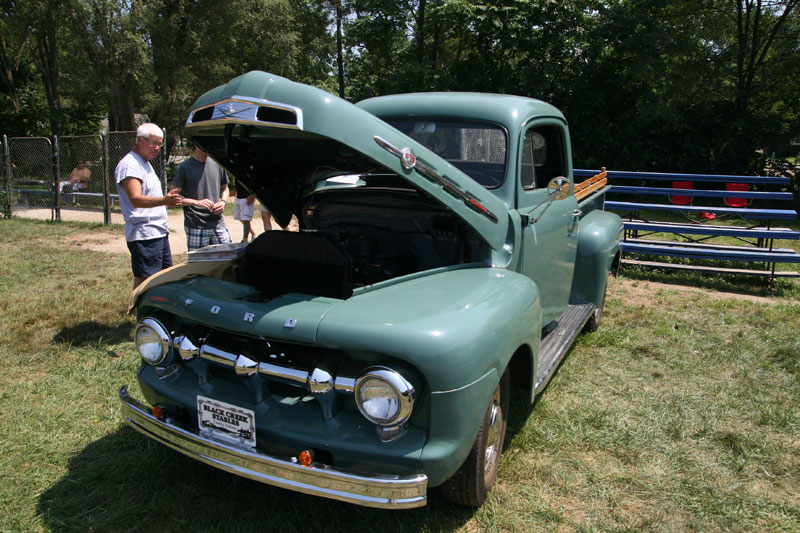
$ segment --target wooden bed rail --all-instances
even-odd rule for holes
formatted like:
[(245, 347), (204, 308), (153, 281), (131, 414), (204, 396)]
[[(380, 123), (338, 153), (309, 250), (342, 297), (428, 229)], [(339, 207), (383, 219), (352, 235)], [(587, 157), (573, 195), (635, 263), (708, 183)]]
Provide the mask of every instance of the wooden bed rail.
[(607, 184), (607, 172), (605, 167), (602, 167), (601, 171), (593, 176), (579, 183), (574, 186), (575, 197), (579, 201), (595, 191), (603, 187)]

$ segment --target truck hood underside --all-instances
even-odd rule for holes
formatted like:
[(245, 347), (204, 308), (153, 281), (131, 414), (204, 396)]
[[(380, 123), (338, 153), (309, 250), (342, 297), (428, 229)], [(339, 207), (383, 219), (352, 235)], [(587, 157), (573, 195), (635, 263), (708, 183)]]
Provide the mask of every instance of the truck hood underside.
[(455, 214), (475, 230), (480, 237), (495, 250), (501, 249), (506, 239), (508, 220), (503, 202), (452, 165), (375, 116), (327, 92), (263, 72), (250, 72), (201, 96), (194, 105), (186, 124), (187, 135), (250, 189), (270, 210), (280, 225), (285, 226), (299, 209), (304, 198), (313, 192), (318, 182), (337, 176), (373, 173), (394, 175), (402, 186), (430, 197)]

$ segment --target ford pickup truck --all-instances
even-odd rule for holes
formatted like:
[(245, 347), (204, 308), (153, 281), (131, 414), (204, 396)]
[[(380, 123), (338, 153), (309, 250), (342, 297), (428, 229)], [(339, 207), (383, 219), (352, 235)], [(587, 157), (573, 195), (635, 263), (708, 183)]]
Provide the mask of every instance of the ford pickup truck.
[(608, 275), (618, 257), (622, 228), (620, 217), (603, 210), (605, 191), (602, 175), (574, 187), (569, 132), (564, 116), (552, 105), (525, 97), (470, 93), (424, 93), (381, 96), (353, 104), (321, 90), (263, 72), (249, 72), (199, 97), (185, 124), (185, 133), (255, 194), (283, 227), (296, 216), (300, 231), (267, 231), (248, 244), (216, 245), (190, 253), (188, 261), (150, 278), (130, 296), (138, 318), (133, 337), (142, 361), (138, 376), (140, 394), (120, 389), (124, 420), (149, 438), (217, 468), (278, 487), (381, 509), (425, 506), (428, 488), (439, 486), (442, 497), (467, 506), (481, 506), (496, 478), (508, 422), (510, 386), (523, 387), (531, 401), (544, 389), (580, 331), (596, 329), (602, 316)]

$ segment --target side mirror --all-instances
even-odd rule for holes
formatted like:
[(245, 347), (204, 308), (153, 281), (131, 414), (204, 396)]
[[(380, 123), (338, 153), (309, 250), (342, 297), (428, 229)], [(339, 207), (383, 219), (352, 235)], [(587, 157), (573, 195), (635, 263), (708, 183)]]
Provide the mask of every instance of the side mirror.
[[(568, 197), (572, 191), (572, 186), (567, 177), (559, 176), (550, 180), (547, 187), (548, 195), (544, 201), (531, 209), (523, 215), (523, 225), (534, 224), (538, 222), (553, 202), (557, 200), (562, 200)], [(534, 210), (544, 205), (544, 209), (534, 219), (529, 219), (529, 214)]]
[(572, 190), (571, 184), (567, 178), (562, 176), (558, 176), (550, 180), (547, 187), (549, 197), (553, 200), (561, 200), (567, 198), (570, 194)]

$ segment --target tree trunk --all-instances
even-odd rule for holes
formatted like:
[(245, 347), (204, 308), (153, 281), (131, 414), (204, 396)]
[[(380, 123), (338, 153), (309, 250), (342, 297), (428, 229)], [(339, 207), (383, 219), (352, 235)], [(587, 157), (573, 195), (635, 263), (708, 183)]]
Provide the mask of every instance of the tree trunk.
[(4, 35), (0, 33), (0, 69), (1, 67), (0, 77), (8, 95), (15, 113), (19, 113), (20, 109), (20, 103), (13, 77), (13, 71), (10, 59), (9, 59)]
[(335, 0), (336, 33), (337, 57), (337, 72), (339, 96), (344, 99), (345, 95), (344, 64), (343, 55), (343, 41), (342, 22), (343, 16), (342, 11), (341, 0)]
[[(415, 38), (416, 42), (416, 59), (418, 66), (422, 67), (425, 63), (425, 46), (426, 0), (419, 0), (416, 22)], [(418, 82), (420, 88), (425, 87), (425, 67), (419, 69), (419, 78)]]
[(134, 119), (134, 100), (132, 95), (125, 86), (117, 85), (111, 88), (109, 100), (108, 104), (109, 108), (109, 114), (108, 118), (109, 124), (109, 131), (130, 131), (135, 130), (137, 126)]
[(57, 36), (58, 18), (55, 12), (55, 2), (49, 2), (43, 14), (43, 19), (40, 23), (39, 28), (34, 30), (34, 35), (36, 52), (35, 57), (41, 74), (50, 112), (51, 131), (53, 135), (62, 135), (62, 129), (58, 53)]

